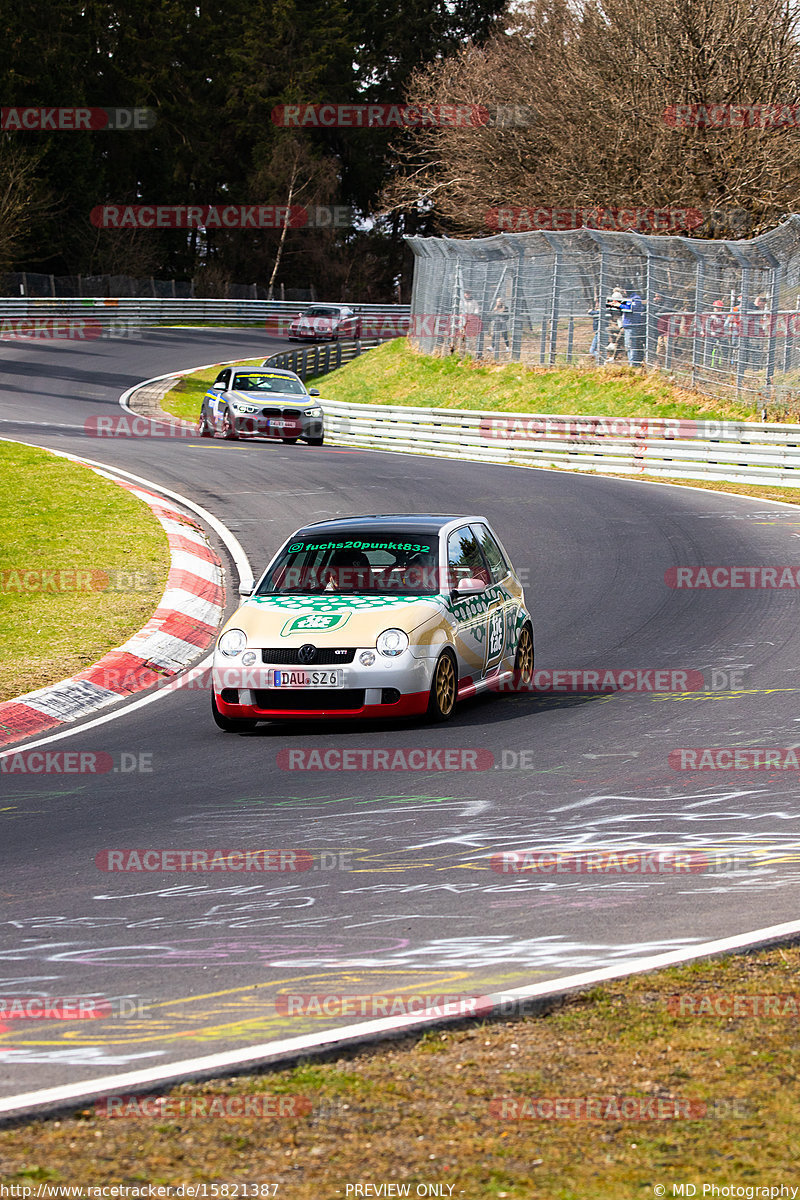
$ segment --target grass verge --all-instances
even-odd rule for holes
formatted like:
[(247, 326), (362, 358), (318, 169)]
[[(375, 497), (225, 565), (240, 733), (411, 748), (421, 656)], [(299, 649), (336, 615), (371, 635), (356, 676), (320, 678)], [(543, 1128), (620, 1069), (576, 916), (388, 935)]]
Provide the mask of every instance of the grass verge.
[(4, 665), (0, 687), (0, 701), (63, 679), (93, 663), (111, 648), (119, 645), (146, 623), (162, 596), (170, 562), (167, 536), (148, 508), (129, 492), (80, 465), (28, 446), (0, 441), (0, 658)]
[(728, 402), (678, 388), (661, 374), (621, 365), (598, 369), (564, 368), (528, 368), (516, 363), (499, 365), (456, 356), (436, 357), (416, 353), (402, 337), (364, 354), (324, 378), (324, 397), (338, 402), (461, 408), (497, 411), (644, 417), (758, 419), (755, 407)]
[[(743, 1187), (797, 1182), (800, 1048), (796, 1035), (800, 949), (791, 947), (693, 964), (610, 984), (573, 998), (547, 1015), (464, 1025), (286, 1068), (158, 1093), (172, 1098), (263, 1093), (306, 1097), (312, 1105), (309, 1115), (275, 1120), (172, 1118), (109, 1120), (87, 1108), (61, 1120), (36, 1121), (0, 1130), (0, 1160), (5, 1183), (154, 1184), (209, 1181), (273, 1183), (284, 1200), (340, 1200), (349, 1184), (408, 1184), (413, 1197), (421, 1184), (439, 1184), (443, 1196), (519, 1200), (610, 1200), (680, 1194), (703, 1196), (702, 1184)], [(705, 1116), (629, 1120), (617, 1119), (609, 1106), (603, 1119), (501, 1119), (490, 1106), (500, 1097), (580, 1098), (638, 1097), (646, 1114), (648, 1101), (705, 1103)], [(735, 1017), (731, 1000), (700, 1005), (697, 993), (745, 997)], [(679, 1183), (694, 1183), (697, 1193), (672, 1191)], [(773, 1015), (752, 1015), (770, 1006)]]

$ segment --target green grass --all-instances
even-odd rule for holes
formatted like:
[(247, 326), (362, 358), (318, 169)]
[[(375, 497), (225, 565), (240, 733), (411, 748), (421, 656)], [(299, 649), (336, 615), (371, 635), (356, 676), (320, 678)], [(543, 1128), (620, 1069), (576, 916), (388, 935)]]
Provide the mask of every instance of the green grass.
[[(169, 566), (167, 535), (145, 504), (124, 489), (84, 467), (35, 448), (0, 441), (0, 659), (3, 663), (0, 701), (62, 679), (92, 664), (110, 649), (122, 643), (146, 623), (163, 593)], [(78, 590), (68, 576), (54, 576), (45, 586), (66, 589), (57, 591), (29, 590), (35, 581), (4, 573), (22, 571), (70, 571), (125, 572), (106, 581), (100, 574)]]
[[(798, 1175), (798, 1145), (800, 1048), (794, 1016), (679, 1016), (667, 1001), (677, 993), (787, 994), (797, 992), (800, 949), (792, 947), (696, 963), (595, 988), (544, 1015), (466, 1024), (254, 1074), (161, 1090), (156, 1094), (176, 1096), (273, 1094), (306, 1096), (313, 1106), (309, 1114), (280, 1120), (166, 1118), (107, 1120), (88, 1107), (56, 1120), (35, 1120), (0, 1130), (0, 1170), (5, 1184), (45, 1179), (63, 1185), (102, 1185), (141, 1179), (151, 1183), (270, 1181), (287, 1200), (344, 1200), (348, 1183), (409, 1183), (412, 1197), (419, 1182), (452, 1185), (453, 1200), (506, 1197), (510, 1200), (624, 1200), (673, 1194), (672, 1182), (695, 1183), (700, 1198), (703, 1183), (732, 1187), (790, 1183)], [(618, 1097), (705, 1101), (716, 1114), (702, 1119), (606, 1120), (502, 1119), (489, 1108), (494, 1097)]]
[(615, 365), (598, 369), (564, 368), (527, 368), (519, 364), (493, 365), (454, 355), (445, 357), (424, 356), (413, 351), (403, 337), (366, 352), (319, 382), (324, 398), (340, 402), (561, 414), (588, 414), (608, 416), (757, 419), (756, 407), (728, 402), (679, 389), (661, 374)]

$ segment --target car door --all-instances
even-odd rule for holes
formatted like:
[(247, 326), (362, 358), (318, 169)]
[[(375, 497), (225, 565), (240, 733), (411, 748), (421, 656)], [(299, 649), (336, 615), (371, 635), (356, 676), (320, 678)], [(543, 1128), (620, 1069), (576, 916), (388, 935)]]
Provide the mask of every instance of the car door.
[(217, 431), (221, 428), (223, 416), (227, 403), (225, 398), (231, 378), (231, 369), (226, 369), (219, 374), (214, 383), (224, 385), (220, 387), (213, 387), (208, 394), (208, 414), (213, 426)]
[[(469, 678), (476, 682), (482, 678), (486, 670), (489, 614), (489, 588), (491, 576), (474, 529), (467, 523), (449, 534), (447, 554), (448, 590), (448, 604), (458, 661), (459, 679)], [(477, 582), (481, 585), (480, 589), (471, 590)]]
[(511, 569), (504, 554), (488, 527), (482, 523), (473, 523), (471, 527), (490, 574), (490, 582), (485, 595), (487, 607), (487, 633), (485, 649), (484, 674), (495, 671), (504, 657), (513, 657), (516, 652), (516, 630), (518, 607), (518, 600), (508, 586), (511, 579)]

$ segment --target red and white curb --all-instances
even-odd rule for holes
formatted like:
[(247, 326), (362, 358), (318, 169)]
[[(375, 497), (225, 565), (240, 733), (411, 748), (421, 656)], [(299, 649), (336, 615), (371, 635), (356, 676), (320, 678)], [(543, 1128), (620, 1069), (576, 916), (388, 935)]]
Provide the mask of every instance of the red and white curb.
[(120, 479), (105, 471), (90, 468), (126, 489), (149, 506), (165, 530), (170, 547), (171, 563), (165, 590), (157, 609), (146, 625), (121, 646), (109, 652), (95, 664), (72, 677), (0, 704), (0, 745), (6, 745), (71, 722), (172, 677), (186, 668), (215, 638), (225, 610), (224, 575), (222, 565), (199, 524), (170, 501), (145, 488)]

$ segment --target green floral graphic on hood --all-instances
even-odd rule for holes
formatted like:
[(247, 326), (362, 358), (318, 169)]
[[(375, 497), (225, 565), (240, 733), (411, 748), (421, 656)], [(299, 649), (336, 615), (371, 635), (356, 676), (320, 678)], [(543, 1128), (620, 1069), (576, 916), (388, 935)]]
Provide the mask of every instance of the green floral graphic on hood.
[(412, 605), (418, 603), (435, 604), (438, 597), (409, 597), (378, 595), (354, 595), (350, 596), (317, 594), (318, 595), (269, 595), (252, 597), (246, 603), (290, 612), (303, 610), (318, 613), (331, 613), (343, 610), (356, 611), (367, 611), (377, 609)]

